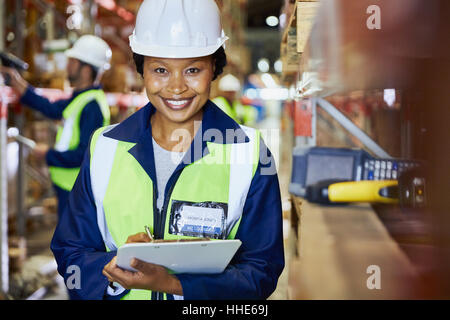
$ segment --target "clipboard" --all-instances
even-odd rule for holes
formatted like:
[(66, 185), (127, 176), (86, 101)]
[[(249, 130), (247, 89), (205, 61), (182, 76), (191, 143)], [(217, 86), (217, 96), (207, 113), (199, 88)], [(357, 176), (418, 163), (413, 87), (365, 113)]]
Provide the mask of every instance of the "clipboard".
[(213, 274), (223, 272), (241, 245), (241, 241), (236, 239), (233, 240), (189, 241), (181, 242), (151, 243), (134, 243), (126, 244), (118, 249), (116, 262), (118, 266), (126, 270), (133, 271), (138, 271), (130, 266), (130, 262), (134, 257), (143, 261), (161, 265), (165, 267), (174, 273), (189, 273), (194, 274), (202, 273)]

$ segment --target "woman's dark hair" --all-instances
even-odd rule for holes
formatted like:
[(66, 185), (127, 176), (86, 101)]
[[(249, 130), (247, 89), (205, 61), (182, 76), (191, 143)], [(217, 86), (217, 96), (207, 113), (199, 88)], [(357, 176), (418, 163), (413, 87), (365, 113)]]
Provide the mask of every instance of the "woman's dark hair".
[[(225, 51), (223, 47), (220, 47), (212, 56), (213, 59), (215, 63), (214, 74), (212, 81), (213, 80), (217, 79), (218, 76), (223, 73), (223, 69), (227, 64), (227, 59)], [(143, 74), (144, 56), (136, 53), (133, 53), (133, 57), (136, 67), (137, 72), (142, 76), (143, 76)]]

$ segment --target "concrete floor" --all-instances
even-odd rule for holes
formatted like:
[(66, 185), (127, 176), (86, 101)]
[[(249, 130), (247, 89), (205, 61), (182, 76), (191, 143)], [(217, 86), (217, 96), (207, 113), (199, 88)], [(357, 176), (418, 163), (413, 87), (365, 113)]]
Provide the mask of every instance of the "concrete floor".
[(34, 223), (34, 231), (29, 233), (26, 240), (27, 246), (27, 256), (20, 273), (13, 274), (10, 285), (14, 290), (15, 283), (22, 284), (24, 288), (20, 293), (15, 289), (14, 293), (17, 299), (28, 299), (35, 300), (46, 299), (67, 300), (68, 298), (63, 278), (57, 272), (57, 266), (53, 254), (50, 249), (50, 244), (56, 225), (56, 214), (47, 216)]

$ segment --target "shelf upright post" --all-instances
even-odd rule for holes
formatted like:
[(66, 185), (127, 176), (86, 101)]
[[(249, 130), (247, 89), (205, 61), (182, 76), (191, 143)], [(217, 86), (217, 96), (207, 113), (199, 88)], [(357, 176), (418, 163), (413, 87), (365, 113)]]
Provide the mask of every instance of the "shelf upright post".
[(8, 237), (7, 233), (8, 225), (7, 192), (7, 179), (6, 156), (7, 132), (7, 103), (5, 99), (5, 95), (3, 91), (0, 91), (0, 292), (5, 293), (9, 292), (9, 267), (8, 244)]

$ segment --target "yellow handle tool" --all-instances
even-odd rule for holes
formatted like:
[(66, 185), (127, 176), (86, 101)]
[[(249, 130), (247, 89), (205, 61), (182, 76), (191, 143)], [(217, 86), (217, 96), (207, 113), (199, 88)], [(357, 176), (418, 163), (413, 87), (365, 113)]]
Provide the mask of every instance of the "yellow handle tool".
[(365, 181), (354, 181), (334, 183), (328, 186), (328, 197), (331, 202), (368, 202), (387, 203), (391, 204), (399, 202), (398, 195), (398, 181), (392, 180), (369, 181), (363, 180)]

